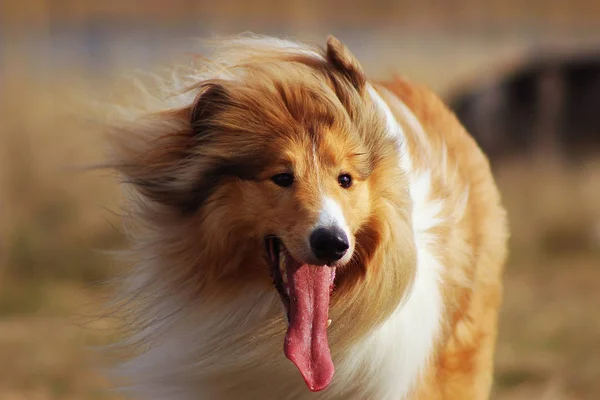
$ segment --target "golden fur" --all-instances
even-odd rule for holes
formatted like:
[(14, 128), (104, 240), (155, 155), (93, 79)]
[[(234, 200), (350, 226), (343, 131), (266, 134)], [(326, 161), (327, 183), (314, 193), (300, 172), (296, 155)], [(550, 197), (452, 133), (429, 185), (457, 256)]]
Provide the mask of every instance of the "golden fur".
[[(337, 372), (332, 386), (315, 396), (319, 398), (378, 398), (379, 367), (368, 364), (369, 355), (354, 358), (354, 354), (404, 305), (418, 273), (420, 242), (414, 229), (415, 197), (410, 194), (418, 176), (426, 176), (427, 201), (436, 202), (435, 222), (426, 233), (431, 239), (426, 244), (440, 269), (437, 281), (443, 307), (426, 361), (413, 380), (398, 392), (411, 399), (482, 399), (489, 396), (497, 315), (501, 300), (501, 273), (506, 253), (507, 232), (504, 212), (485, 157), (448, 109), (430, 91), (399, 78), (379, 83), (369, 81), (357, 60), (337, 39), (330, 37), (324, 50), (266, 38), (243, 38), (221, 43), (217, 55), (173, 76), (170, 86), (180, 81), (185, 90), (166, 101), (163, 91), (138, 115), (114, 126), (110, 138), (114, 151), (114, 163), (127, 184), (134, 267), (122, 286), (123, 300), (128, 310), (129, 347), (136, 352), (121, 370), (139, 398), (302, 398), (310, 394), (281, 350), (286, 324), (270, 280), (263, 242), (265, 235), (278, 234), (295, 257), (310, 260), (303, 242), (318, 213), (323, 192), (339, 204), (352, 235), (349, 261), (337, 273), (329, 314), (333, 322), (327, 333)], [(276, 186), (269, 177), (292, 169), (297, 179), (293, 192)], [(344, 190), (335, 182), (340, 171), (354, 176), (354, 186)], [(403, 138), (390, 136), (389, 128), (392, 115)], [(393, 114), (387, 116), (374, 100), (378, 95)], [(269, 388), (261, 382), (268, 376)]]

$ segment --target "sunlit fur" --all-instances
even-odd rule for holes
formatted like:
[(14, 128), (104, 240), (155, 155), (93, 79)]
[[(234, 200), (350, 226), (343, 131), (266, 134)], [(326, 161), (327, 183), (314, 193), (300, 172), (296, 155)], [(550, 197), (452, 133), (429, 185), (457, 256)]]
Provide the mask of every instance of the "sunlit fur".
[[(330, 36), (325, 49), (271, 38), (247, 36), (216, 43), (216, 53), (155, 81), (155, 94), (140, 83), (139, 112), (122, 107), (120, 121), (112, 125), (110, 135), (114, 160), (127, 189), (128, 231), (132, 244), (130, 255), (134, 265), (120, 287), (129, 338), (122, 344), (134, 353), (114, 374), (139, 399), (481, 399), (489, 396), (497, 314), (501, 299), (501, 275), (507, 232), (504, 213), (485, 158), (448, 109), (429, 91), (399, 78), (383, 83), (369, 81), (355, 57), (336, 39)], [(310, 393), (295, 367), (283, 354), (283, 340), (287, 325), (279, 298), (271, 282), (263, 237), (277, 234), (295, 258), (311, 263), (306, 237), (326, 211), (341, 219), (350, 234), (350, 251), (338, 268), (330, 309), (329, 342), (337, 371), (332, 383), (324, 392)], [(291, 170), (297, 178), (292, 188), (277, 187), (269, 177)], [(355, 184), (346, 190), (337, 183), (339, 173), (351, 173)]]

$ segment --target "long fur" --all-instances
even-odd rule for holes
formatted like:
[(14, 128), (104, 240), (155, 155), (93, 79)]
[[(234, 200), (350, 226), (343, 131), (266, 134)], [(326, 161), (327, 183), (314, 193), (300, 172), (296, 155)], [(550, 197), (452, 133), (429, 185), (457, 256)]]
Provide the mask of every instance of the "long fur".
[[(267, 37), (246, 36), (218, 42), (214, 54), (173, 70), (167, 78), (155, 78), (155, 85), (139, 84), (138, 110), (120, 108), (121, 117), (110, 129), (113, 163), (122, 175), (126, 193), (132, 267), (120, 288), (128, 338), (121, 344), (132, 353), (115, 373), (123, 387), (139, 399), (220, 399), (243, 398), (280, 399), (486, 399), (491, 387), (497, 313), (501, 300), (501, 273), (506, 253), (506, 218), (485, 157), (442, 102), (427, 90), (399, 78), (386, 82), (370, 82), (355, 57), (336, 39), (330, 36), (325, 49)], [(263, 242), (265, 234), (281, 235), (290, 251), (306, 258), (306, 233), (323, 214), (325, 202), (342, 218), (352, 236), (350, 258), (338, 271), (330, 308), (329, 342), (337, 373), (330, 387), (316, 394), (310, 393), (293, 365), (284, 357), (282, 349), (286, 323), (278, 295), (272, 287)], [(269, 178), (290, 164), (301, 179), (292, 195), (273, 185)], [(349, 190), (340, 189), (334, 178), (340, 170), (353, 174), (356, 184)]]

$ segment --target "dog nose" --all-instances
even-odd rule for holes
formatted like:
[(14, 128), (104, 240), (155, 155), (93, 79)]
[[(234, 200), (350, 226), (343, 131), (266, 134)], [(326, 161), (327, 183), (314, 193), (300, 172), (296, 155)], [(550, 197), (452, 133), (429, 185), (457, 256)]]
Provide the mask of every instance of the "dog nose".
[(310, 235), (310, 243), (312, 251), (318, 260), (327, 264), (341, 259), (349, 248), (348, 238), (342, 230), (338, 228), (318, 228)]

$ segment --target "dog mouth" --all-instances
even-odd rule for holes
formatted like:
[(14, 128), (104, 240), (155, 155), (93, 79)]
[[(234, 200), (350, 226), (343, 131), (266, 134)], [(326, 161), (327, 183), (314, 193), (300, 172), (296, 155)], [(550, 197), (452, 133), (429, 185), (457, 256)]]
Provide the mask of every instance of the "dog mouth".
[(268, 236), (265, 241), (268, 258), (270, 262), (270, 272), (273, 283), (280, 297), (287, 316), (288, 326), (284, 342), (284, 354), (295, 364), (311, 391), (319, 391), (325, 389), (330, 383), (334, 374), (334, 369), (327, 337), (327, 329), (331, 321), (328, 316), (330, 298), (334, 287), (335, 267), (312, 265), (296, 260), (286, 248), (282, 240), (274, 236)]

